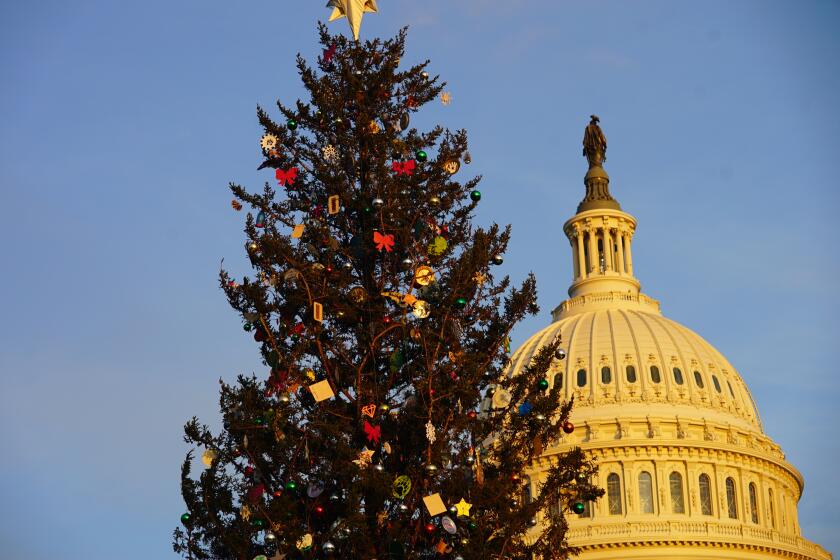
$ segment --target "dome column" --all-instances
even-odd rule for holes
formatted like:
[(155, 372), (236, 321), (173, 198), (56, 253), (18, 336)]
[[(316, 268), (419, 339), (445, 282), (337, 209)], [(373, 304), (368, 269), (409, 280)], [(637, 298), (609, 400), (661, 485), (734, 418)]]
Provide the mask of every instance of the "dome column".
[(603, 220), (604, 224), (602, 231), (602, 236), (603, 252), (605, 264), (605, 271), (609, 271), (613, 270), (613, 261), (612, 240), (609, 225), (609, 218), (605, 216)]
[(631, 246), (632, 233), (630, 231), (626, 231), (624, 236), (626, 247), (627, 272), (629, 275), (633, 275), (632, 253)]
[(597, 274), (599, 265), (598, 258), (597, 242), (595, 234), (595, 228), (591, 223), (587, 223), (587, 228), (589, 251), (589, 265), (588, 274)]
[(617, 228), (616, 233), (616, 243), (618, 255), (618, 259), (617, 266), (618, 272), (622, 275), (626, 273), (625, 268), (625, 260), (623, 246), (623, 231)]
[(574, 229), (574, 235), (576, 240), (575, 249), (576, 247), (575, 258), (577, 266), (576, 271), (576, 279), (585, 279), (587, 275), (584, 246), (583, 241), (583, 235), (582, 228), (576, 223)]

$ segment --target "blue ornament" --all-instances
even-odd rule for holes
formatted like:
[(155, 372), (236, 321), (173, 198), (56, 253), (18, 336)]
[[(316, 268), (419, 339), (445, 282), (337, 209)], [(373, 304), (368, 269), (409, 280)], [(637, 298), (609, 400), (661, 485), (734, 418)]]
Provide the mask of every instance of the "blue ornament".
[(530, 413), (531, 412), (533, 407), (530, 403), (526, 401), (520, 405), (519, 404), (518, 411), (520, 416), (524, 416)]

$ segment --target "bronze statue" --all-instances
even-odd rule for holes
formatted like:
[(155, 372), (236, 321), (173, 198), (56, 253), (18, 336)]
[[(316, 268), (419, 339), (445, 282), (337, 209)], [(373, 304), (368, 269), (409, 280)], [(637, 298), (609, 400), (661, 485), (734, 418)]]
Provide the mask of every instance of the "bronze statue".
[(583, 155), (587, 158), (590, 168), (601, 165), (606, 159), (607, 142), (602, 130), (598, 125), (599, 117), (595, 115), (591, 115), (591, 120), (585, 131), (583, 142)]

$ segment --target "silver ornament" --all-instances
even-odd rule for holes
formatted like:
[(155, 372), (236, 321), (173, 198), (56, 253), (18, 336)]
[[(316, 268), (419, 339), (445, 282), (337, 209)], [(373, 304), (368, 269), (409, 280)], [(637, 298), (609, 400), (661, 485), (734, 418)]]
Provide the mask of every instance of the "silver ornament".
[(327, 541), (323, 543), (322, 548), (323, 551), (329, 553), (334, 552), (336, 548), (334, 544), (329, 541)]
[(558, 347), (555, 351), (555, 358), (559, 360), (562, 360), (566, 358), (567, 354), (565, 350), (566, 349), (560, 348)]
[(384, 205), (384, 200), (380, 198), (374, 198), (372, 201), (372, 207), (375, 209), (379, 209), (383, 207)]

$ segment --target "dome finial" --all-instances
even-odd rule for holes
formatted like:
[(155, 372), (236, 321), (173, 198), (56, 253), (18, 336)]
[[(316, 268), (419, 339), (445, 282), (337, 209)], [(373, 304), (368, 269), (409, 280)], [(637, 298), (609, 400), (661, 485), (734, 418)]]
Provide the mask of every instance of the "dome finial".
[(587, 158), (590, 168), (597, 166), (600, 167), (606, 159), (606, 155), (607, 143), (606, 138), (598, 124), (600, 120), (597, 115), (590, 115), (591, 120), (585, 131), (583, 142), (583, 155)]
[(609, 194), (609, 177), (602, 165), (606, 158), (607, 140), (599, 124), (600, 118), (596, 115), (590, 115), (591, 120), (585, 130), (583, 141), (583, 155), (588, 159), (589, 169), (585, 177), (586, 194), (578, 207), (578, 212), (594, 209), (611, 209), (620, 210), (620, 204)]

